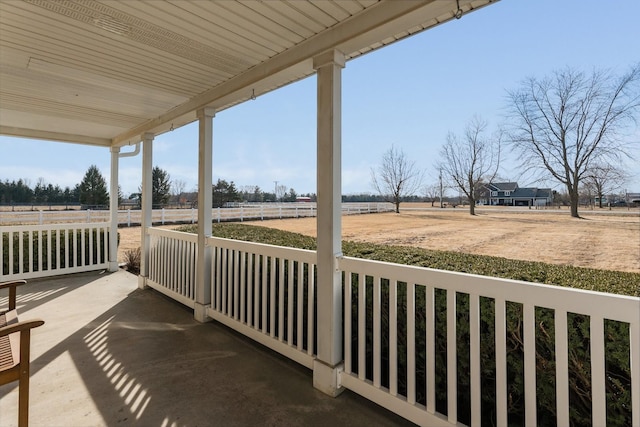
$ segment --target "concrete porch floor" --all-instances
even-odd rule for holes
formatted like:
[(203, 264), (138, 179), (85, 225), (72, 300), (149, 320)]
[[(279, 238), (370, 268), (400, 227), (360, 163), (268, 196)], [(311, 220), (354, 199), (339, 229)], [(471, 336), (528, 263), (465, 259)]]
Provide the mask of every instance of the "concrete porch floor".
[[(192, 311), (155, 291), (137, 289), (137, 278), (123, 270), (115, 273), (95, 272), (31, 281), (17, 290), (20, 319), (41, 318), (47, 323), (32, 332), (30, 415), (30, 426), (162, 426), (400, 426), (413, 424), (348, 391), (336, 398), (329, 397), (312, 388), (312, 372), (216, 323), (200, 324), (193, 319)], [(17, 383), (0, 386), (0, 427), (17, 425)], [(1, 294), (0, 308), (6, 307), (6, 294)]]

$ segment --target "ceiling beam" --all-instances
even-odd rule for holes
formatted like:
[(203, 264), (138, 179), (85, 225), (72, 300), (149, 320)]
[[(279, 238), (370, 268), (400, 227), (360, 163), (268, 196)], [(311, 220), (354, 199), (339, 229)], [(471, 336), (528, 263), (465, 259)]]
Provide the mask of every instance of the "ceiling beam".
[(81, 144), (107, 147), (111, 147), (111, 139), (105, 138), (92, 137), (80, 135), (30, 129), (6, 126), (0, 126), (0, 135), (28, 138), (62, 142), (75, 143)]

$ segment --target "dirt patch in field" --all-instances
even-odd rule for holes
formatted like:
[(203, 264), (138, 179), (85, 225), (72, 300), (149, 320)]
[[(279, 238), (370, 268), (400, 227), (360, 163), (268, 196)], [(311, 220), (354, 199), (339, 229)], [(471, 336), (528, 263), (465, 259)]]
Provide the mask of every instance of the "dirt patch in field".
[[(640, 272), (640, 215), (632, 211), (626, 215), (608, 215), (584, 212), (582, 220), (571, 218), (567, 212), (514, 210), (510, 211), (481, 210), (478, 215), (471, 217), (467, 211), (449, 209), (445, 210), (401, 210), (401, 214), (389, 213), (342, 216), (342, 235), (344, 240), (419, 247), (423, 248), (502, 257), (516, 259), (620, 271)], [(311, 218), (251, 222), (246, 224), (270, 227), (312, 236), (316, 236), (316, 218)], [(121, 229), (120, 259), (124, 250), (140, 246), (140, 227)]]

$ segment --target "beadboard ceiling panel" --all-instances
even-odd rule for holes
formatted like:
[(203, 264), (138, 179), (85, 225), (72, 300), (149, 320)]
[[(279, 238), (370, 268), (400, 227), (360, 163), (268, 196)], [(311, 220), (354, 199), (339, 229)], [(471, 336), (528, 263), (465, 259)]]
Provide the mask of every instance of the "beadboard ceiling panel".
[(0, 134), (109, 146), (136, 143), (144, 132), (162, 133), (195, 120), (197, 108), (212, 107), (219, 111), (313, 74), (313, 57), (332, 49), (340, 50), (348, 60), (454, 18), (459, 6), (465, 14), (488, 4), (494, 0), (351, 0), (282, 1), (240, 0), (234, 1), (170, 0), (118, 1), (98, 0), (0, 0)]

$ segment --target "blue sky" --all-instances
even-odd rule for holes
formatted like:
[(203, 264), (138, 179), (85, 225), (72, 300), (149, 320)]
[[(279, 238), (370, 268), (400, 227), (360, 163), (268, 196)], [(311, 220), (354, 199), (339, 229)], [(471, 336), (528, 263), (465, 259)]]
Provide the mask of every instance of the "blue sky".
[[(640, 24), (640, 0), (603, 1), (599, 0), (503, 0), (498, 3), (349, 62), (343, 71), (342, 193), (372, 192), (370, 169), (378, 165), (382, 156), (393, 144), (426, 171), (425, 185), (437, 181), (435, 166), (440, 149), (449, 131), (460, 135), (466, 123), (475, 115), (482, 116), (493, 130), (503, 121), (507, 90), (516, 90), (523, 79), (530, 76), (541, 78), (560, 68), (568, 66), (589, 72), (595, 68), (607, 68), (620, 75), (640, 60)], [(265, 191), (273, 191), (275, 181), (300, 193), (316, 192), (315, 76), (217, 114), (214, 120), (214, 146), (213, 177), (235, 182), (237, 186), (257, 185)], [(0, 180), (28, 179), (32, 186), (42, 177), (46, 182), (66, 187), (79, 183), (90, 165), (96, 164), (108, 181), (110, 166), (109, 149), (5, 137), (0, 137)], [(195, 190), (197, 181), (197, 127), (195, 123), (157, 137), (154, 143), (154, 164), (168, 171), (172, 180), (184, 181), (187, 191)], [(140, 184), (141, 156), (121, 159), (119, 179), (124, 195), (137, 191)], [(640, 148), (633, 153), (637, 159), (626, 166), (634, 175), (624, 187), (630, 191), (640, 192)], [(514, 161), (507, 158), (500, 176), (528, 184), (512, 166)], [(640, 141), (640, 130), (636, 129), (633, 140)]]

